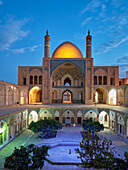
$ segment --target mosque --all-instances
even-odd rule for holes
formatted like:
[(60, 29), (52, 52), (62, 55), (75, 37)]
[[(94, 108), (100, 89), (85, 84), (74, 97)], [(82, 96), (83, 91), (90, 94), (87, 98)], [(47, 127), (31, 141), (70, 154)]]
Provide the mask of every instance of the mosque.
[[(57, 47), (53, 53), (50, 59), (50, 37), (47, 30), (45, 37), (44, 46), (44, 55), (43, 62), (42, 66), (32, 67), (34, 66), (27, 67), (19, 66), (18, 73), (18, 86), (24, 86), (28, 88), (28, 94), (29, 104), (44, 103), (42, 104), (63, 103), (82, 103), (88, 105), (95, 103), (100, 103), (114, 105), (123, 105), (123, 106), (128, 104), (128, 88), (124, 84), (128, 84), (128, 79), (119, 79), (119, 66), (93, 66), (92, 49), (92, 36), (90, 35), (90, 31), (88, 31), (88, 35), (86, 37), (86, 58), (84, 58), (79, 48), (73, 43), (68, 41), (64, 42)], [(24, 102), (24, 98), (20, 102)]]
[[(36, 121), (40, 119), (47, 119), (54, 118), (65, 125), (68, 118), (71, 124), (81, 124), (83, 120), (90, 117), (101, 122), (106, 127), (121, 135), (127, 139), (128, 137), (128, 112), (127, 108), (128, 106), (128, 78), (119, 79), (119, 66), (93, 66), (92, 49), (92, 37), (89, 30), (86, 39), (86, 56), (85, 58), (79, 48), (73, 43), (68, 41), (64, 42), (58, 46), (50, 57), (50, 37), (47, 30), (44, 40), (44, 54), (42, 66), (18, 66), (18, 85), (13, 84), (2, 81), (0, 81), (0, 149), (8, 142), (24, 131), (32, 121)], [(100, 107), (99, 104), (106, 104), (106, 106), (123, 106), (124, 109), (120, 110), (115, 107), (112, 108)], [(19, 109), (8, 111), (3, 108), (14, 106)], [(39, 108), (33, 108), (36, 104)], [(23, 104), (26, 108), (21, 107)], [(95, 107), (97, 103), (99, 107)], [(78, 105), (81, 107), (73, 107)]]

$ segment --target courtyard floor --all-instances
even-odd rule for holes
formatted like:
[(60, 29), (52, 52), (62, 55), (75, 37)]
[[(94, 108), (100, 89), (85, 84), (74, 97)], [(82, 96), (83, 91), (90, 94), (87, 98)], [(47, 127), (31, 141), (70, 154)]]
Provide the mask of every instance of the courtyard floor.
[[(43, 145), (41, 144), (46, 144), (50, 145), (51, 144), (53, 145), (57, 143), (57, 142), (66, 143), (72, 143), (76, 144), (80, 142), (82, 138), (80, 134), (80, 132), (82, 129), (82, 127), (63, 127), (63, 129), (59, 131), (58, 132), (56, 138), (49, 139), (45, 139), (39, 140), (35, 134), (31, 131), (30, 130), (26, 130), (20, 135), (10, 143), (4, 148), (0, 151), (0, 169), (3, 169), (4, 163), (4, 157), (6, 157), (10, 155), (13, 151), (15, 147), (19, 147), (22, 145), (26, 146), (32, 143), (36, 144), (39, 146)], [(128, 144), (122, 137), (117, 135), (108, 129), (103, 130), (105, 131), (99, 132), (99, 135), (102, 139), (106, 137), (108, 139), (113, 141), (113, 146), (115, 146), (116, 150), (121, 156), (123, 159), (123, 153), (126, 151), (128, 151)], [(43, 169), (46, 170), (66, 170), (64, 169), (73, 170), (78, 170), (82, 169), (74, 165), (52, 165), (49, 163), (45, 161), (45, 163)], [(54, 155), (56, 159), (56, 154), (54, 154)], [(77, 145), (76, 148), (78, 147)], [(65, 154), (64, 152), (63, 154)]]

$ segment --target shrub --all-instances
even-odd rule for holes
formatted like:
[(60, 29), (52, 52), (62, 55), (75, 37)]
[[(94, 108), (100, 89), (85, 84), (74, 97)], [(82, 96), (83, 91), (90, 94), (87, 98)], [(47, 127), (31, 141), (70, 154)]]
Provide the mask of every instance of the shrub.
[(74, 150), (79, 154), (78, 158), (80, 158), (82, 163), (82, 167), (84, 168), (88, 168), (105, 169), (113, 169), (111, 170), (125, 169), (127, 170), (128, 168), (128, 154), (126, 151), (124, 155), (125, 156), (125, 160), (123, 160), (120, 158), (116, 158), (115, 155), (115, 150), (114, 146), (112, 149), (112, 141), (108, 141), (106, 138), (102, 141), (97, 138), (97, 136), (94, 140), (88, 130), (88, 139), (87, 137), (86, 139), (84, 134), (83, 137), (82, 142), (80, 142), (80, 149), (78, 148)]
[(90, 133), (93, 129), (93, 131), (96, 131), (97, 128), (98, 131), (103, 130), (104, 130), (104, 127), (102, 123), (101, 125), (99, 121), (94, 121), (91, 119), (86, 119), (88, 120), (83, 120), (83, 121), (82, 125), (84, 130), (85, 130), (89, 129)]
[(62, 129), (62, 124), (58, 121), (54, 119), (49, 119), (51, 120), (46, 119), (44, 120), (40, 120), (36, 122), (31, 122), (29, 126), (28, 125), (28, 129), (32, 130), (33, 132), (38, 134), (38, 137), (43, 138), (57, 137), (56, 136), (57, 129), (58, 130)]
[(21, 146), (19, 149), (15, 148), (13, 154), (8, 157), (5, 158), (5, 160), (4, 167), (9, 169), (18, 170), (27, 170), (37, 168), (42, 168), (44, 164), (45, 156), (49, 155), (47, 154), (48, 150), (51, 147), (44, 145), (42, 147), (38, 147), (33, 144), (32, 144), (27, 147)]

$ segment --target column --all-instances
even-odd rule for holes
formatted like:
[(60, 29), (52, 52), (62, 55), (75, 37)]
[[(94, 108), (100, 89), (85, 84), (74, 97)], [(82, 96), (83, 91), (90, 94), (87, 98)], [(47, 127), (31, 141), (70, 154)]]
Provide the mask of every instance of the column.
[(84, 119), (84, 110), (82, 110), (82, 122)]
[(115, 133), (117, 133), (117, 112), (115, 112)]
[(62, 120), (61, 113), (61, 108), (59, 111), (59, 121), (61, 124)]
[(54, 119), (55, 118), (54, 115), (54, 109), (52, 109), (52, 118)]
[(23, 130), (23, 112), (21, 112), (21, 133)]
[(13, 85), (13, 90), (12, 101), (13, 99), (12, 103), (14, 106), (14, 98), (15, 92), (14, 87)]
[(29, 124), (29, 114), (30, 114), (28, 110), (27, 121), (27, 128)]
[(7, 103), (7, 85), (5, 83), (5, 91), (4, 96), (5, 94), (4, 100), (4, 104), (6, 107)]
[(21, 104), (21, 99), (20, 101), (21, 93), (21, 88), (19, 88), (19, 104)]
[(75, 109), (75, 124), (77, 124), (77, 109)]

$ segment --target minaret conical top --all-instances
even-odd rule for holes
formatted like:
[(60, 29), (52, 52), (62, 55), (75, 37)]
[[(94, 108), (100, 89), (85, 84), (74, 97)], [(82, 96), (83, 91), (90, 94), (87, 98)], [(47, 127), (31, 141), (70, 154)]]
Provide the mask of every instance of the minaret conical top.
[(90, 35), (90, 29), (88, 29), (88, 35)]
[(46, 32), (47, 36), (48, 34), (48, 29)]

